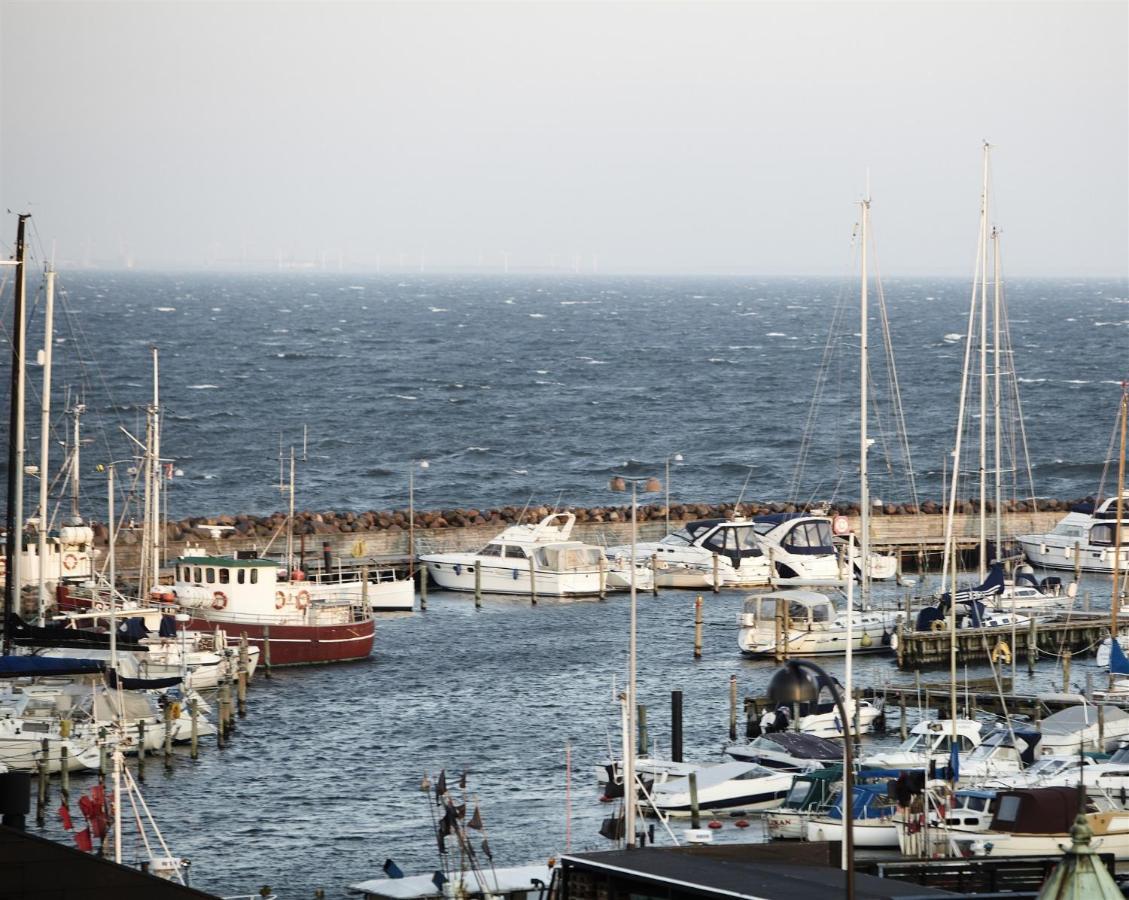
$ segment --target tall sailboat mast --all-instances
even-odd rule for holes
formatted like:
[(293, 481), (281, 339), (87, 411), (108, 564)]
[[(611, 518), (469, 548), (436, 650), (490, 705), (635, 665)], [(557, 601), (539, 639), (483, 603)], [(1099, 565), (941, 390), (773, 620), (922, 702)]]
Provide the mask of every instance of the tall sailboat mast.
[(870, 194), (860, 203), (862, 219), (861, 229), (862, 243), (861, 257), (860, 324), (860, 554), (861, 560), (861, 586), (864, 598), (869, 584), (869, 552), (870, 508), (868, 465), (868, 452), (869, 448), (868, 429), (868, 254)]
[(152, 444), (152, 453), (150, 473), (152, 485), (151, 522), (149, 533), (151, 542), (149, 587), (151, 592), (158, 587), (161, 562), (161, 537), (163, 530), (160, 501), (162, 472), (160, 448), (159, 377), (159, 351), (155, 346), (152, 350), (153, 384), (153, 397), (151, 414)]
[(25, 295), (26, 285), (26, 221), (31, 214), (19, 214), (16, 247), (16, 270), (13, 317), (9, 439), (6, 526), (6, 572), (4, 596), (4, 636), (3, 653), (11, 653), (10, 617), (18, 611), (21, 580), (20, 564), (22, 552), (24, 451), (24, 339), (26, 327)]
[(1115, 506), (1114, 545), (1112, 571), (1111, 636), (1111, 641), (1117, 641), (1119, 629), (1118, 623), (1121, 599), (1121, 577), (1120, 560), (1122, 552), (1122, 522), (1124, 511), (1127, 426), (1129, 428), (1129, 382), (1123, 382), (1120, 409), (1120, 451), (1118, 471), (1117, 498)]
[(45, 623), (45, 610), (48, 604), (46, 581), (47, 534), (48, 518), (48, 476), (50, 441), (50, 407), (52, 364), (54, 289), (55, 273), (49, 266), (46, 272), (45, 331), (42, 362), (43, 368), (43, 386), (41, 398), (41, 432), (39, 474), (39, 492), (37, 540), (38, 556), (38, 586), (37, 623), (41, 628)]
[(988, 269), (989, 223), (988, 145), (985, 145), (983, 157), (983, 175), (982, 192), (983, 200), (980, 255), (982, 260), (981, 275), (980, 337), (979, 440), (979, 538), (978, 571), (980, 582), (985, 580), (987, 568), (987, 523), (986, 519), (987, 483), (987, 427), (988, 417), (987, 398), (988, 368), (987, 364), (988, 330), (987, 298), (989, 273)]

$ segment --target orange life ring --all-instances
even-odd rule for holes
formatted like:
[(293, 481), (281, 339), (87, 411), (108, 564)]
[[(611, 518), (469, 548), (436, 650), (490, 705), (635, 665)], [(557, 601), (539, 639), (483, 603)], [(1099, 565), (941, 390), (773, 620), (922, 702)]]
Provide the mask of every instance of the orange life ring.
[(227, 606), (228, 598), (222, 591), (215, 591), (213, 594), (212, 608), (216, 610), (222, 610)]
[(297, 592), (295, 599), (295, 605), (300, 610), (305, 610), (309, 604), (310, 595), (308, 591), (303, 589)]
[(275, 605), (276, 609), (280, 610), (286, 605), (286, 595), (281, 591), (276, 591), (275, 598)]
[(79, 560), (76, 555), (72, 553), (67, 553), (62, 562), (64, 569), (70, 571), (75, 569)]

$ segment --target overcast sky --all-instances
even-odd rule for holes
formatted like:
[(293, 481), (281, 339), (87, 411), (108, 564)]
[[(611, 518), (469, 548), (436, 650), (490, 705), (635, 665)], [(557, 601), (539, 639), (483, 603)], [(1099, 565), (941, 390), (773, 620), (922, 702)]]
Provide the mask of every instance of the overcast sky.
[[(664, 272), (842, 273), (857, 202), (870, 176), (874, 229), (883, 273), (968, 274), (974, 263), (983, 139), (991, 141), (995, 221), (1004, 229), (1005, 272), (1017, 275), (1126, 275), (1129, 264), (1129, 3), (1121, 2), (542, 3), (2, 2), (0, 24), (0, 212), (31, 209), (40, 238), (65, 262), (193, 267), (236, 261), (343, 260), (345, 267), (476, 268), (549, 267)], [(10, 248), (16, 217), (4, 212), (1, 239)]]

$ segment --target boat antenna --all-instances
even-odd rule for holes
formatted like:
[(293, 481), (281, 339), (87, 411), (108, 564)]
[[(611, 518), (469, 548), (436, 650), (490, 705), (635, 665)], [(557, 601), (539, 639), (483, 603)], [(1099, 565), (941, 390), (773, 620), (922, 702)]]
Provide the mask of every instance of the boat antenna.
[(752, 474), (757, 465), (754, 464), (746, 464), (748, 468), (748, 471), (737, 500), (735, 506), (735, 514), (739, 513), (743, 498)]

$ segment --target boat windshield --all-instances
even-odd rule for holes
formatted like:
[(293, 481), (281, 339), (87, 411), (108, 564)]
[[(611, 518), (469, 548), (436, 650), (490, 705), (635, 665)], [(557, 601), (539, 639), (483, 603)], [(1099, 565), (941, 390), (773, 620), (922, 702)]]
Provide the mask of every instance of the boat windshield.
[(1063, 522), (1061, 522), (1056, 525), (1051, 533), (1060, 536), (1080, 538), (1084, 536), (1084, 529), (1080, 526)]
[(693, 544), (693, 536), (687, 528), (682, 528), (663, 537), (658, 543), (665, 545), (682, 546)]
[(901, 751), (916, 751), (924, 749), (928, 736), (923, 733), (911, 735), (899, 744), (897, 749)]
[(799, 779), (795, 779), (784, 801), (783, 806), (798, 809), (802, 807), (811, 790), (812, 783), (806, 780)]
[(1110, 763), (1119, 764), (1124, 764), (1129, 763), (1129, 747), (1123, 747), (1112, 754), (1109, 760)]
[(732, 780), (752, 780), (771, 776), (777, 774), (766, 768), (758, 765), (752, 765), (744, 772), (737, 776)]

